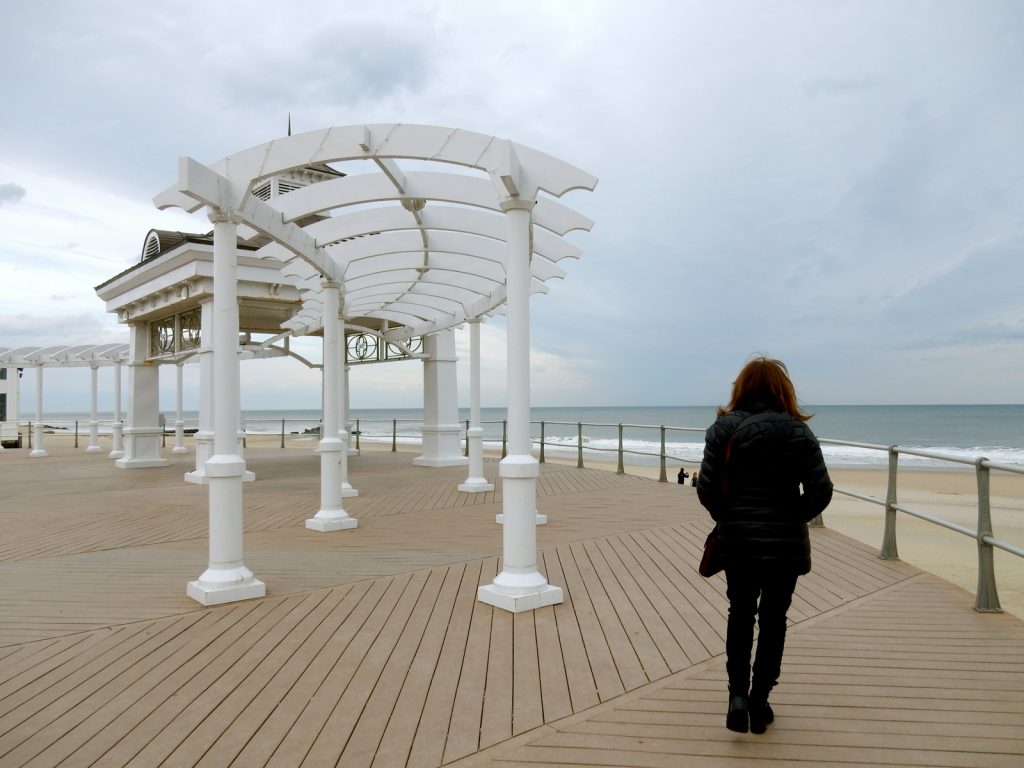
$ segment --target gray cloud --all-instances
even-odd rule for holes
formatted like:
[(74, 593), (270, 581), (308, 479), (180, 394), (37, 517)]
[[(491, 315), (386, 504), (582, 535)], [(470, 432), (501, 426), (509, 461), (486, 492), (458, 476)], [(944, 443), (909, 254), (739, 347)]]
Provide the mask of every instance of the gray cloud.
[(15, 204), (24, 198), (26, 194), (25, 188), (13, 183), (0, 184), (0, 206), (7, 204)]

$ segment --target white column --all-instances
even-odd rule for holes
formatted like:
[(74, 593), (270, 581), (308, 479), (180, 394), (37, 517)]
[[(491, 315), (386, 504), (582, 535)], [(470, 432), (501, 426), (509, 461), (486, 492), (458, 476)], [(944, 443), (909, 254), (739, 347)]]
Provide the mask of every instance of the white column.
[(98, 429), (99, 425), (97, 412), (98, 410), (97, 398), (98, 384), (98, 366), (94, 363), (90, 365), (91, 379), (91, 408), (89, 428), (89, 444), (85, 452), (92, 453), (100, 452), (102, 450), (98, 443)]
[(422, 455), (414, 459), (413, 464), (435, 467), (467, 465), (469, 460), (462, 455), (460, 440), (461, 426), (458, 422), (458, 400), (454, 330), (445, 330), (423, 337), (423, 346), (427, 356), (423, 361), (424, 383), (424, 415), (422, 433)]
[(341, 381), (341, 363), (339, 337), (340, 286), (335, 281), (323, 280), (323, 374), (322, 419), (320, 441), (315, 452), (321, 455), (321, 507), (314, 517), (306, 520), (306, 528), (323, 532), (355, 528), (358, 522), (349, 516), (342, 506), (342, 490), (340, 472), (341, 458), (345, 451), (345, 443), (340, 437), (340, 405), (339, 388)]
[(350, 453), (351, 434), (348, 422), (348, 378), (346, 362), (347, 354), (344, 330), (344, 321), (343, 316), (338, 319), (339, 337), (339, 383), (338, 390), (339, 424), (338, 436), (342, 443), (342, 450), (339, 454), (339, 474), (342, 497), (346, 498), (358, 496), (358, 490), (354, 489), (348, 479), (348, 457)]
[(121, 392), (122, 366), (120, 362), (114, 364), (114, 419), (112, 425), (112, 451), (108, 454), (108, 458), (113, 459), (119, 459), (124, 455), (123, 446), (123, 432), (121, 402)]
[(212, 605), (265, 596), (265, 584), (256, 578), (243, 562), (243, 490), (244, 460), (236, 453), (240, 391), (238, 345), (239, 321), (237, 291), (237, 224), (219, 211), (213, 210), (209, 216), (214, 225), (214, 311), (213, 366), (217, 385), (214, 424), (214, 454), (206, 463), (209, 492), (209, 561), (207, 570), (197, 580), (187, 583), (187, 595), (203, 605)]
[(350, 397), (350, 366), (347, 365), (347, 349), (343, 333), (342, 340), (343, 369), (344, 385), (343, 416), (343, 422), (349, 435), (347, 452), (349, 456), (356, 456), (360, 455), (360, 451), (354, 447), (354, 443), (352, 439), (352, 429), (354, 425), (351, 418)]
[(508, 249), (506, 269), (507, 309), (508, 454), (498, 467), (503, 483), (503, 569), (490, 584), (478, 588), (478, 600), (512, 612), (518, 612), (563, 602), (562, 588), (550, 585), (537, 567), (536, 506), (536, 483), (540, 465), (532, 455), (529, 433), (530, 378), (529, 299), (530, 293), (531, 213), (534, 201), (511, 199), (502, 204), (508, 220)]
[(45, 448), (44, 442), (43, 415), (43, 366), (39, 364), (36, 368), (37, 375), (36, 380), (36, 418), (33, 427), (33, 450), (29, 453), (29, 457), (46, 457), (49, 455)]
[(158, 394), (159, 388), (159, 367), (149, 362), (149, 326), (143, 322), (130, 325), (130, 343), (128, 377), (128, 425), (124, 430), (126, 441), (124, 456), (116, 461), (116, 467), (124, 469), (131, 469), (168, 466), (169, 462), (160, 456), (160, 447), (163, 432), (159, 420)]
[(178, 454), (187, 453), (187, 449), (184, 445), (183, 398), (183, 366), (180, 362), (176, 364), (176, 410), (175, 433), (175, 444), (172, 450), (172, 454)]
[(495, 487), (485, 479), (483, 472), (482, 445), (483, 430), (480, 424), (480, 318), (472, 318), (468, 321), (470, 330), (470, 426), (467, 432), (469, 451), (469, 472), (466, 481), (458, 486), (459, 491), (472, 493), (492, 491)]
[(198, 429), (194, 436), (196, 463), (195, 469), (185, 474), (184, 478), (187, 482), (204, 485), (207, 481), (205, 464), (213, 454), (214, 393), (213, 358), (214, 306), (212, 299), (201, 300), (200, 309), (200, 348), (197, 354), (199, 369), (199, 418)]

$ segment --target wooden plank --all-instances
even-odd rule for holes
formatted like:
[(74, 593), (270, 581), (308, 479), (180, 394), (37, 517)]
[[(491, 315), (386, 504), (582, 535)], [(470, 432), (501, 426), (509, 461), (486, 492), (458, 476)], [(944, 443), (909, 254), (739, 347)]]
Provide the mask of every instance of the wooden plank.
[(534, 610), (513, 615), (513, 664), (512, 735), (518, 735), (544, 724), (544, 714), (542, 698), (539, 653)]
[(484, 693), (479, 745), (481, 749), (510, 738), (512, 733), (513, 697), (514, 693), (513, 652), (513, 615), (507, 611), (491, 608), (489, 654), (486, 675), (486, 687)]
[[(401, 724), (403, 735), (410, 726), (414, 731), (405, 764), (412, 768), (441, 765), (446, 735), (448, 731), (469, 630), (480, 575), (481, 561), (466, 563), (460, 570), (452, 569), (452, 573), (459, 575), (458, 591), (452, 602), (451, 613), (445, 626), (443, 640), (430, 680), (422, 710), (416, 718), (407, 718), (411, 722)], [(384, 744), (388, 744), (381, 760), (387, 759), (392, 764), (401, 764), (394, 753), (395, 748), (389, 745), (390, 740), (385, 733)]]
[[(476, 600), (473, 605), (471, 621), (444, 751), (443, 763), (447, 763), (474, 753), (479, 749), (485, 684), (487, 673), (493, 608)], [(482, 563), (479, 586), (491, 583), (497, 572), (497, 558), (492, 558)]]
[[(600, 698), (574, 606), (571, 589), (565, 588), (563, 592), (564, 602), (551, 607), (557, 631), (557, 641), (561, 651), (561, 661), (564, 667), (568, 697), (571, 711), (581, 711), (599, 703)], [(541, 553), (549, 583), (560, 585), (566, 585), (558, 550), (552, 549)], [(547, 667), (542, 661), (542, 670)], [(545, 688), (554, 692), (556, 688)]]

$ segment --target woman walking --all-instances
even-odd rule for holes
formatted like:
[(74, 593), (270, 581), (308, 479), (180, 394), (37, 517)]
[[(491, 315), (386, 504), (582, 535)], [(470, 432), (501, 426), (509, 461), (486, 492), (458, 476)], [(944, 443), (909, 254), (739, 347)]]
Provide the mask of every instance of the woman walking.
[[(767, 699), (779, 676), (786, 634), (786, 616), (798, 578), (812, 568), (807, 523), (827, 507), (833, 490), (817, 439), (805, 422), (811, 417), (801, 411), (785, 364), (760, 356), (747, 364), (734, 381), (730, 400), (707, 431), (705, 449), (697, 484), (698, 498), (716, 522), (719, 544), (724, 554), (729, 606), (726, 645), (729, 700), (726, 725), (732, 731), (762, 733), (775, 718)], [(760, 628), (751, 681), (751, 661), (755, 615)]]

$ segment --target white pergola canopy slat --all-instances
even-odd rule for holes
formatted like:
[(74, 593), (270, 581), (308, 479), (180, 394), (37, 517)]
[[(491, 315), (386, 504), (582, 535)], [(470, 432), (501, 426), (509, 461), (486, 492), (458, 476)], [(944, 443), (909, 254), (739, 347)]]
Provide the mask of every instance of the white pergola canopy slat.
[(129, 345), (122, 343), (106, 343), (108, 344), (71, 346), (0, 348), (0, 367), (30, 367), (34, 366), (53, 367), (73, 367), (106, 366), (127, 362)]
[[(339, 283), (342, 318), (370, 327), (387, 328), (386, 339), (397, 341), (447, 328), (494, 311), (503, 302), (508, 225), (504, 212), (508, 205), (528, 204), (536, 227), (531, 242), (531, 292), (547, 292), (546, 282), (567, 275), (555, 262), (580, 256), (580, 249), (561, 238), (568, 231), (591, 228), (591, 220), (537, 193), (542, 190), (557, 197), (574, 188), (593, 189), (596, 178), (562, 161), (510, 141), (471, 132), (434, 126), (377, 124), (333, 128), (286, 137), (236, 153), (207, 167), (182, 157), (178, 184), (154, 198), (158, 208), (177, 206), (193, 212), (206, 204), (270, 239), (257, 252), (257, 256), (283, 262), (282, 274), (301, 290), (302, 309), (281, 326), (295, 333), (315, 332), (323, 327), (320, 278)], [(320, 181), (262, 202), (251, 194), (256, 185), (276, 175), (319, 165), (345, 171), (360, 163), (369, 170)], [(403, 170), (402, 160), (438, 167), (442, 171)], [(438, 293), (439, 285), (463, 289), (457, 297)], [(443, 299), (430, 302), (415, 298), (416, 294)]]

